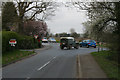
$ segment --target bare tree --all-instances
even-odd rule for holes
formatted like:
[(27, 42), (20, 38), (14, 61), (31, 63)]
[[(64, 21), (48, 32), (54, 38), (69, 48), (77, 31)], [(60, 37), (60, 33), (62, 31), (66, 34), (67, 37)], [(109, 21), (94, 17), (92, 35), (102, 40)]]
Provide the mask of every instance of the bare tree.
[[(17, 0), (15, 1), (17, 8), (17, 9), (19, 16), (19, 32), (22, 33), (23, 31), (23, 23), (25, 16), (29, 16), (27, 18), (27, 20), (31, 20), (35, 19), (35, 16), (39, 14), (39, 15), (42, 14), (47, 15), (45, 16), (41, 19), (46, 19), (48, 15), (53, 15), (52, 14), (53, 11), (54, 13), (55, 9), (55, 3), (51, 2), (43, 2), (43, 0), (41, 0), (38, 2), (22, 2), (21, 0)], [(46, 10), (47, 11), (50, 11), (49, 14), (47, 14)]]

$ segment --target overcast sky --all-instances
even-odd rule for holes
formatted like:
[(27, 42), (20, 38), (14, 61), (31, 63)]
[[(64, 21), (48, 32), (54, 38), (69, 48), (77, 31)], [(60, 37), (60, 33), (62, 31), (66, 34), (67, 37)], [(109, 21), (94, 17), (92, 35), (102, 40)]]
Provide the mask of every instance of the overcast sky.
[(83, 33), (84, 31), (84, 26), (81, 24), (86, 21), (87, 21), (86, 11), (80, 10), (82, 11), (77, 12), (79, 11), (75, 8), (70, 8), (66, 7), (63, 5), (62, 5), (56, 10), (55, 15), (56, 16), (52, 16), (51, 19), (52, 20), (50, 20), (45, 21), (47, 22), (48, 28), (49, 28), (51, 33), (60, 33), (65, 32), (70, 33), (70, 29), (73, 28), (74, 28), (77, 33)]

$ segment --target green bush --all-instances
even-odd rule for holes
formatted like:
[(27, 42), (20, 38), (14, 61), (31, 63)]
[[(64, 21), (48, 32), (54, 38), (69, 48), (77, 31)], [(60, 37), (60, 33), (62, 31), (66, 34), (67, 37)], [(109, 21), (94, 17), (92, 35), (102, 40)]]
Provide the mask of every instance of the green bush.
[[(38, 46), (38, 41), (33, 38), (34, 37), (27, 36), (23, 36), (18, 34), (18, 33), (10, 31), (2, 31), (2, 51), (3, 53), (7, 51), (12, 51), (18, 49), (31, 49), (39, 47)], [(11, 45), (9, 43), (10, 39), (16, 39), (17, 43), (15, 46), (16, 47), (11, 47)]]
[(18, 43), (19, 39), (19, 37), (17, 33), (9, 31), (3, 31), (2, 34), (2, 52), (10, 51), (14, 49), (17, 49), (18, 47), (18, 45), (14, 46), (16, 47), (11, 47), (11, 45), (9, 43), (10, 39), (16, 39)]
[(56, 40), (56, 43), (60, 43), (60, 41), (58, 40)]
[(37, 47), (38, 45), (38, 41), (33, 38), (34, 37), (26, 36), (20, 36), (23, 38), (20, 38), (20, 40), (18, 44), (20, 49), (32, 49)]

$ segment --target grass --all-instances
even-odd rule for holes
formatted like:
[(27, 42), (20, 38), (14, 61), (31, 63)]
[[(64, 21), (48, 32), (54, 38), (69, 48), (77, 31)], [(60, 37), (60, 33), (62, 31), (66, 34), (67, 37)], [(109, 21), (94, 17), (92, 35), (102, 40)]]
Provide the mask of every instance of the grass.
[(109, 45), (105, 44), (100, 44), (102, 45), (97, 44), (97, 46), (102, 47), (107, 47)]
[(117, 80), (120, 80), (120, 76), (119, 78), (120, 75), (119, 70), (118, 63), (114, 61), (108, 59), (109, 51), (102, 51), (98, 52), (93, 52), (91, 53), (100, 66), (104, 71), (108, 77), (109, 78), (113, 78)]
[(17, 50), (13, 51), (5, 53), (2, 54), (2, 65), (5, 65), (17, 60), (18, 60), (24, 57), (28, 56), (35, 53), (33, 52), (35, 51), (24, 51)]

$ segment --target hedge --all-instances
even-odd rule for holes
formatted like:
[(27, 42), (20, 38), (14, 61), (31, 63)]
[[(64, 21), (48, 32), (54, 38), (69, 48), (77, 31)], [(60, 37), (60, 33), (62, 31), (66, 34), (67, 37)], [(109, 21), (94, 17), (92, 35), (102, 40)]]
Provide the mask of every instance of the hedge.
[[(38, 41), (33, 38), (34, 37), (27, 36), (23, 36), (18, 34), (18, 33), (10, 31), (2, 31), (2, 53), (4, 53), (8, 51), (11, 51), (17, 49), (31, 49), (39, 47), (38, 46)], [(16, 39), (17, 43), (15, 46), (16, 47), (11, 47), (11, 45), (9, 43), (10, 39)]]
[(23, 36), (25, 37), (21, 36), (19, 43), (18, 42), (19, 49), (31, 49), (39, 47), (38, 46), (38, 41), (36, 40), (32, 37), (28, 36)]

